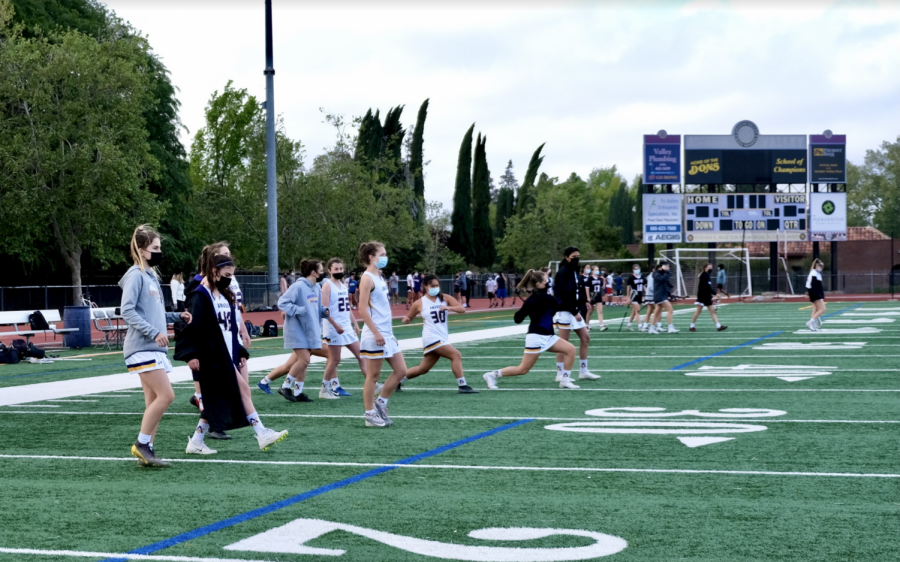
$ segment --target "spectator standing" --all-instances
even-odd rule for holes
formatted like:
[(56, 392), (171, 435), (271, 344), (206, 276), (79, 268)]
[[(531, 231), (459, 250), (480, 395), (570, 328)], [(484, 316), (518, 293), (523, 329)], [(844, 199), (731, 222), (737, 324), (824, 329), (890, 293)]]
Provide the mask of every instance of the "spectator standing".
[(184, 288), (185, 286), (182, 273), (179, 273), (172, 276), (170, 283), (173, 306), (173, 312), (181, 312), (185, 311), (185, 293)]
[(421, 298), (422, 290), (422, 278), (418, 272), (414, 272), (414, 302), (417, 301)]
[(461, 296), (465, 299), (465, 304), (463, 305), (465, 308), (469, 308), (469, 281), (467, 273), (461, 273), (459, 279), (459, 284)]
[(489, 308), (493, 308), (497, 304), (495, 296), (496, 286), (496, 281), (489, 275), (485, 282), (485, 286), (487, 294), (489, 301)]
[(287, 279), (288, 277), (288, 273), (283, 273), (279, 281), (279, 291), (281, 295), (286, 293), (289, 286)]
[(357, 292), (358, 283), (355, 277), (355, 274), (351, 274), (348, 280), (348, 293), (352, 310), (353, 309), (358, 309)]
[(407, 284), (406, 310), (408, 310), (411, 305), (414, 301), (414, 277), (412, 272), (408, 273), (406, 280)]
[(614, 287), (616, 299), (617, 304), (622, 304), (622, 298), (624, 294), (624, 280), (620, 272), (616, 272), (614, 279)]
[(461, 297), (460, 282), (461, 272), (457, 271), (455, 275), (454, 280), (453, 286), (455, 297), (458, 302), (462, 302)]
[(507, 282), (506, 275), (501, 272), (497, 277), (497, 298), (500, 299), (500, 307), (505, 307), (505, 300), (507, 297)]
[(717, 283), (717, 288), (716, 295), (721, 292), (725, 294), (727, 298), (730, 298), (730, 294), (726, 290), (727, 279), (727, 275), (723, 264), (719, 264), (718, 269), (716, 281)]
[(399, 278), (395, 270), (390, 277), (390, 282), (391, 304), (394, 305), (399, 304)]

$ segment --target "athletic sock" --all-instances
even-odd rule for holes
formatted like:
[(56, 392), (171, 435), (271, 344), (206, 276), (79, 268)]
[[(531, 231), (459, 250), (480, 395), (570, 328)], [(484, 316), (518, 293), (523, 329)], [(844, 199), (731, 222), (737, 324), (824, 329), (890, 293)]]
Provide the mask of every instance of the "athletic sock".
[(292, 387), (292, 391), (294, 396), (299, 396), (303, 391), (304, 382), (296, 381), (294, 381), (294, 383)]
[(401, 379), (400, 383), (404, 383), (408, 381), (409, 379), (405, 376), (404, 375), (403, 379)]
[(285, 389), (289, 389), (293, 386), (294, 378), (288, 375), (283, 383), (281, 388)]
[(557, 367), (557, 371), (560, 372), (562, 371), (564, 367), (564, 363), (562, 362), (558, 362), (556, 363)]
[(589, 360), (585, 359), (580, 361), (580, 371), (584, 372), (588, 370), (588, 361)]
[(662, 329), (662, 322), (660, 321), (661, 322), (657, 322), (656, 325), (658, 329)]
[(334, 389), (339, 388), (340, 386), (339, 380), (337, 377), (331, 380), (331, 388)]
[(149, 444), (151, 440), (151, 435), (140, 433), (139, 432), (138, 442), (145, 445)]
[(571, 370), (564, 370), (566, 369), (562, 370), (562, 377), (564, 380), (567, 379), (571, 378)]
[(716, 324), (716, 328), (720, 328), (721, 326), (721, 324), (717, 322)]
[(191, 440), (194, 444), (199, 445), (203, 444), (205, 434), (209, 432), (209, 424), (205, 422), (201, 421), (198, 425), (196, 429), (194, 434), (192, 435)]
[(367, 410), (365, 411), (366, 415), (377, 415), (377, 413), (375, 409), (371, 409), (373, 410)]
[(383, 406), (387, 406), (388, 404), (389, 399), (379, 396), (376, 400), (377, 403)]
[(460, 377), (462, 378), (457, 379), (458, 386), (463, 387), (463, 386), (467, 386), (467, 383), (465, 377)]
[(695, 328), (695, 323), (692, 322), (690, 325), (691, 328)]
[(256, 411), (246, 416), (248, 421), (251, 425), (257, 435), (261, 434), (265, 431), (265, 427)]
[(501, 378), (502, 376), (502, 372), (499, 370), (495, 370), (494, 372), (494, 376), (497, 378)]

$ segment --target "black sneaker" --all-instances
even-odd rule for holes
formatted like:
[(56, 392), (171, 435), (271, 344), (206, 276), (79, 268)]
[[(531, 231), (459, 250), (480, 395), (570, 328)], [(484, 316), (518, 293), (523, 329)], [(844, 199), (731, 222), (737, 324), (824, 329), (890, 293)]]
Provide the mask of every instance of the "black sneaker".
[(463, 386), (459, 387), (459, 393), (462, 394), (471, 394), (478, 393), (478, 391), (468, 385)]
[(230, 440), (234, 438), (225, 432), (217, 431), (210, 431), (207, 433), (207, 437), (212, 439), (223, 440)]
[(131, 448), (131, 454), (138, 459), (138, 465), (146, 467), (152, 467), (167, 468), (171, 466), (170, 463), (164, 461), (158, 458), (149, 444), (142, 444), (136, 441)]
[(195, 395), (191, 395), (189, 399), (189, 403), (193, 406), (198, 409), (200, 409), (200, 406), (198, 401)]
[(402, 383), (398, 383), (397, 388), (396, 386), (395, 392), (402, 392)]
[(718, 328), (717, 327), (717, 331), (723, 331), (727, 329), (727, 328), (728, 327), (723, 325)]
[(291, 389), (281, 388), (280, 388), (276, 391), (285, 398), (292, 401), (292, 393)]
[(301, 393), (297, 396), (291, 396), (295, 399), (291, 401), (300, 402), (315, 402), (305, 393)]

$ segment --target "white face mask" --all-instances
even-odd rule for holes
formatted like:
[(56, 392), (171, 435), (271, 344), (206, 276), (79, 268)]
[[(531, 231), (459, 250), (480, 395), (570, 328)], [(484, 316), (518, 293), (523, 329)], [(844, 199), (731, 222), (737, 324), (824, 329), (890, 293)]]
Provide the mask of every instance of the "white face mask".
[(634, 270), (633, 271), (634, 275), (639, 276), (641, 274), (641, 270), (640, 269), (636, 269)]

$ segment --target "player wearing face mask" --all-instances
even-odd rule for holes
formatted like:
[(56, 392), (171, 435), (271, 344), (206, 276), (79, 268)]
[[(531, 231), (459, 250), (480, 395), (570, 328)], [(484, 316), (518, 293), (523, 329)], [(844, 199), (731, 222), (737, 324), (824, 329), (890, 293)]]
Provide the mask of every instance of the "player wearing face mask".
[(713, 300), (715, 295), (715, 291), (712, 286), (711, 274), (713, 270), (712, 263), (708, 263), (703, 266), (701, 274), (699, 275), (696, 308), (691, 321), (690, 329), (691, 333), (696, 331), (695, 324), (703, 308), (706, 307), (710, 314), (716, 326), (717, 331), (724, 331), (727, 327), (720, 324), (713, 305)]
[(590, 277), (588, 277), (586, 288), (588, 288), (590, 293), (590, 302), (597, 313), (600, 331), (604, 331), (608, 329), (604, 322), (603, 299), (605, 283), (605, 277), (601, 276), (599, 267), (593, 266)]
[(451, 296), (442, 294), (437, 276), (430, 274), (423, 278), (424, 297), (413, 304), (409, 312), (402, 320), (404, 324), (409, 324), (417, 315), (421, 315), (423, 322), (422, 344), (423, 348), (423, 359), (420, 365), (410, 368), (401, 382), (423, 375), (430, 371), (441, 357), (451, 361), (451, 369), (458, 385), (459, 393), (470, 394), (478, 392), (467, 384), (464, 374), (461, 353), (449, 343), (449, 333), (447, 319), (449, 311), (458, 314), (465, 314), (465, 308)]
[(806, 284), (810, 301), (813, 307), (811, 318), (806, 325), (813, 331), (819, 331), (821, 327), (821, 317), (826, 311), (824, 288), (822, 281), (822, 272), (825, 264), (820, 260), (816, 259), (813, 263)]
[(640, 323), (640, 309), (644, 300), (646, 281), (638, 264), (633, 264), (632, 273), (628, 280), (627, 289), (627, 298), (632, 309), (626, 328), (626, 329), (633, 332), (632, 323), (639, 322), (639, 330), (643, 331), (644, 325)]
[[(587, 298), (582, 278), (579, 272), (580, 251), (574, 247), (569, 247), (564, 252), (564, 259), (560, 264), (554, 287), (555, 295), (559, 303), (559, 310), (555, 319), (555, 326), (559, 331), (559, 337), (567, 342), (573, 330), (580, 340), (579, 352), (580, 364), (579, 379), (593, 380), (601, 378), (588, 370), (588, 360), (590, 337), (584, 318), (586, 311)], [(564, 360), (563, 353), (557, 355), (557, 382), (561, 382)]]

